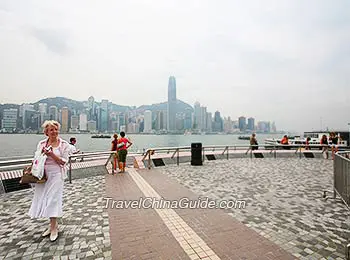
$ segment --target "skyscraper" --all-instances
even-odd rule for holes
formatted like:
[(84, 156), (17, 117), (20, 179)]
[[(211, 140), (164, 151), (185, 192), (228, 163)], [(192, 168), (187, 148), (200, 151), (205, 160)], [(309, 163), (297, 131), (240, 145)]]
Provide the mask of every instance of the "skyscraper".
[(108, 100), (103, 99), (101, 102), (100, 113), (100, 119), (99, 126), (100, 126), (99, 130), (102, 132), (106, 132), (108, 129), (108, 119), (109, 121), (108, 114), (109, 114), (108, 107)]
[(61, 116), (62, 114), (61, 119), (62, 117), (61, 126), (61, 130), (63, 133), (67, 133), (68, 132), (69, 120), (69, 111), (68, 107), (63, 107), (61, 110)]
[(53, 105), (49, 107), (49, 119), (52, 120), (58, 121), (58, 110), (57, 106), (56, 106)]
[(195, 102), (194, 107), (194, 119), (193, 128), (198, 130), (201, 129), (201, 122), (200, 118), (201, 112), (200, 104), (197, 100), (197, 102)]
[(152, 130), (152, 112), (150, 110), (146, 110), (144, 113), (144, 128), (143, 132), (148, 133), (150, 133)]
[(241, 132), (244, 132), (246, 129), (246, 117), (242, 116), (241, 117), (240, 116), (238, 120), (239, 124), (239, 128)]
[(88, 116), (88, 120), (96, 120), (95, 111), (96, 108), (94, 98), (95, 97), (91, 96), (88, 99), (88, 110), (89, 108)]
[(176, 80), (174, 76), (170, 76), (169, 78), (168, 89), (168, 108), (167, 106), (168, 122), (167, 127), (168, 131), (174, 131), (176, 128), (176, 100), (177, 102), (176, 95)]
[(222, 132), (223, 130), (223, 121), (222, 119), (219, 111), (216, 111), (214, 114), (214, 129), (212, 129), (216, 132)]
[(81, 113), (79, 117), (79, 130), (82, 131), (87, 131), (87, 114), (83, 113)]
[(249, 119), (248, 117), (248, 122), (247, 129), (253, 131), (255, 130), (255, 119), (251, 117)]

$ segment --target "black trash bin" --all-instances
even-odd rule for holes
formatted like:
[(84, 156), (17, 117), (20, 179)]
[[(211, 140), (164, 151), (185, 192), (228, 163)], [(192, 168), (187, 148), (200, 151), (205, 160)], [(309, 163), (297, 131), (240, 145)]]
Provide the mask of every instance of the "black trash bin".
[(202, 158), (202, 143), (191, 143), (191, 165), (203, 165)]

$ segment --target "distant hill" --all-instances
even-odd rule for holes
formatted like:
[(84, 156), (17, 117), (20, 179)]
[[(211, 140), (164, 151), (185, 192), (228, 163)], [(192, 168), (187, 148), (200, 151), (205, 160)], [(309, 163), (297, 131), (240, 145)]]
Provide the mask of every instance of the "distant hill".
[[(163, 102), (161, 103), (154, 104), (150, 105), (143, 105), (137, 108), (138, 111), (141, 112), (146, 111), (144, 110), (149, 110), (153, 112), (164, 110), (167, 110), (167, 106), (168, 102)], [(180, 100), (177, 100), (177, 112), (184, 112), (188, 107), (193, 113), (193, 109), (192, 106)]]
[(51, 98), (48, 98), (42, 99), (32, 104), (36, 106), (40, 103), (47, 103), (48, 108), (53, 105), (59, 107), (57, 108), (67, 107), (70, 109), (83, 110), (84, 108), (84, 102), (74, 100), (63, 97), (55, 97)]
[[(48, 98), (42, 99), (34, 103), (29, 103), (34, 105), (35, 109), (38, 109), (38, 103), (47, 103), (48, 108), (53, 105), (59, 107), (57, 108), (67, 107), (72, 110), (83, 111), (87, 106), (87, 101), (78, 101), (64, 97), (52, 97)], [(135, 109), (142, 113), (146, 110), (149, 110), (153, 112), (163, 110), (167, 110), (167, 102), (161, 102), (163, 103), (158, 103), (150, 105), (143, 105)], [(136, 107), (124, 106), (120, 105), (109, 102), (110, 109), (113, 111), (122, 112), (133, 109)], [(192, 106), (180, 100), (177, 100), (177, 112), (184, 112), (188, 107), (192, 112), (193, 110)], [(15, 108), (19, 109), (20, 105), (16, 104), (0, 104), (0, 119), (2, 118), (2, 114), (4, 109)], [(96, 102), (99, 106), (102, 102)]]
[[(63, 97), (57, 97), (53, 98), (48, 98), (37, 101), (35, 104), (43, 103), (47, 103), (48, 107), (52, 105), (59, 107), (57, 108), (61, 108), (65, 106), (69, 108), (70, 109), (80, 110), (84, 110), (87, 106), (87, 101), (78, 101), (70, 99)], [(124, 106), (115, 104), (111, 102), (109, 102), (110, 107), (113, 111), (124, 112), (131, 108), (128, 106)], [(100, 103), (102, 102), (94, 102), (98, 105), (102, 104)]]

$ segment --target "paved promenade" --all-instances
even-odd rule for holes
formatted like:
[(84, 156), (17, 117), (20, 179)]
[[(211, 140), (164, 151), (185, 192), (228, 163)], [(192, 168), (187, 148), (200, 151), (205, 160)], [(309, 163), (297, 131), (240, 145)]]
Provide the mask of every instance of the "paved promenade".
[[(343, 205), (332, 200), (323, 201), (322, 190), (332, 190), (332, 161), (316, 159), (241, 159), (206, 161), (203, 166), (191, 166), (187, 163), (179, 166), (171, 165), (150, 170), (138, 170), (129, 168), (126, 174), (104, 175), (74, 180), (72, 184), (66, 183), (64, 197), (64, 215), (60, 222), (60, 238), (55, 242), (50, 242), (48, 238), (41, 238), (41, 234), (47, 227), (47, 221), (30, 220), (27, 215), (33, 190), (24, 190), (0, 195), (0, 259), (208, 259), (344, 259), (345, 246), (349, 238), (350, 221), (348, 212)], [(207, 196), (216, 202), (225, 201), (246, 201), (245, 209), (178, 209), (126, 208), (106, 207), (107, 197), (112, 201), (137, 201), (141, 198), (153, 198), (157, 200), (178, 201), (183, 198), (188, 198), (194, 201)]]
[(98, 176), (84, 179), (76, 180), (71, 185), (66, 183), (64, 195), (64, 215), (59, 223), (59, 239), (55, 242), (51, 242), (48, 237), (44, 238), (41, 237), (42, 232), (48, 227), (48, 220), (32, 220), (26, 215), (29, 209), (33, 191), (30, 189), (0, 195), (0, 259), (99, 259), (112, 259), (111, 254), (111, 249), (108, 214), (104, 207), (103, 198), (105, 195), (105, 180), (104, 176)]
[[(322, 190), (332, 190), (333, 169), (331, 160), (307, 159), (243, 159), (207, 161), (204, 167), (193, 167), (186, 165), (179, 167), (170, 165), (162, 169), (163, 172), (197, 194), (217, 200), (244, 200), (248, 204), (244, 210), (232, 209), (229, 214), (257, 232), (283, 248), (297, 257), (303, 259), (344, 259), (345, 246), (350, 240), (350, 214), (342, 204), (330, 199), (325, 202), (322, 198)], [(332, 197), (332, 192), (327, 194)]]

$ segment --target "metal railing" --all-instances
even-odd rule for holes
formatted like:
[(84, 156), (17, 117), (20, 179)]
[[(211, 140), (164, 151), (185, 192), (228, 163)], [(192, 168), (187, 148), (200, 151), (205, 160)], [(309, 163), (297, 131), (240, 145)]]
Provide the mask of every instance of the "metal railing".
[[(215, 152), (215, 151), (229, 159), (230, 152), (237, 151), (241, 151), (252, 158), (254, 157), (254, 153), (259, 152), (267, 152), (277, 159), (278, 150), (294, 150), (295, 154), (299, 154), (300, 159), (306, 151), (302, 149), (306, 145), (268, 145), (264, 144), (259, 146), (259, 150), (254, 150), (255, 146), (247, 145), (208, 145), (202, 147), (202, 160), (205, 161), (205, 155), (209, 153)], [(105, 167), (116, 152), (106, 151), (99, 151), (97, 152), (84, 152), (72, 155), (70, 157), (67, 165), (69, 182), (71, 183), (72, 177), (72, 164), (76, 162), (86, 162), (96, 160), (106, 160)], [(131, 153), (127, 156), (143, 156), (142, 161), (147, 160), (148, 167), (150, 170), (152, 157), (155, 152), (160, 153), (172, 153), (171, 159), (176, 159), (177, 166), (178, 164), (179, 166), (181, 153), (191, 151), (191, 146), (181, 146), (179, 147), (168, 147), (150, 148), (142, 153)], [(0, 160), (0, 171), (9, 171), (22, 169), (32, 163), (32, 157), (26, 156), (27, 157), (18, 159), (13, 157), (10, 159)], [(310, 149), (322, 149), (323, 145), (309, 145)], [(326, 149), (321, 152), (328, 152), (328, 150)]]
[(72, 164), (76, 162), (83, 162), (99, 160), (106, 159), (106, 164), (105, 162), (104, 166), (108, 166), (107, 165), (110, 159), (116, 152), (114, 151), (103, 151), (101, 152), (79, 153), (69, 156), (68, 163), (67, 168), (68, 166), (68, 177), (69, 183), (72, 183)]
[[(205, 161), (205, 152), (221, 151), (221, 155), (226, 155), (226, 158), (229, 159), (230, 151), (235, 151), (242, 150), (246, 155), (249, 153), (251, 158), (253, 158), (253, 154), (256, 152), (268, 151), (276, 159), (278, 151), (284, 150), (294, 150), (295, 154), (299, 154), (299, 157), (302, 158), (304, 152), (311, 152), (317, 150), (322, 150), (322, 154), (324, 153), (328, 153), (328, 149), (324, 149), (324, 145), (308, 145), (308, 150), (305, 150), (306, 147), (305, 144), (295, 145), (283, 145), (277, 144), (275, 145), (260, 145), (260, 149), (256, 150), (256, 145), (214, 145), (202, 146), (202, 160)], [(172, 153), (170, 158), (173, 159), (176, 155), (176, 162), (179, 166), (179, 158), (181, 152), (186, 152), (191, 151), (191, 146), (182, 146), (180, 147), (167, 147), (151, 148), (147, 149), (143, 156), (142, 160), (144, 163), (147, 159), (147, 166), (149, 170), (151, 168), (151, 164), (152, 156), (156, 153)]]
[[(84, 152), (72, 155), (69, 156), (68, 161), (66, 166), (67, 168), (68, 177), (69, 183), (72, 183), (72, 165), (77, 162), (88, 162), (100, 160), (105, 160), (107, 162), (100, 164), (106, 166), (110, 161), (116, 152), (114, 151), (99, 151), (97, 152)], [(6, 160), (0, 160), (0, 172), (4, 172), (17, 170), (21, 170), (25, 167), (31, 165), (33, 157), (26, 156), (25, 158), (15, 159), (12, 157), (11, 159), (1, 158)], [(142, 155), (145, 153), (131, 153), (127, 155), (131, 157), (138, 155)]]
[[(327, 191), (324, 191), (323, 198), (326, 200), (330, 198), (336, 200), (340, 200), (346, 207), (350, 212), (350, 154), (350, 150), (348, 151), (343, 151), (335, 153), (334, 157), (333, 166), (333, 197), (327, 197)], [(350, 244), (348, 240), (348, 244), (345, 247), (345, 259), (350, 260)]]
[(339, 152), (335, 154), (334, 163), (334, 199), (338, 195), (349, 210), (350, 210), (350, 151), (345, 151), (343, 152)]
[[(84, 162), (100, 160), (106, 160), (105, 164), (100, 164), (106, 167), (107, 167), (108, 164), (112, 159), (117, 152), (115, 151), (104, 151), (100, 152), (80, 153), (72, 155), (69, 158), (67, 168), (68, 166), (68, 175), (69, 183), (72, 183), (72, 164), (75, 162)], [(127, 156), (130, 157), (138, 155), (142, 155), (144, 153), (131, 153)]]

